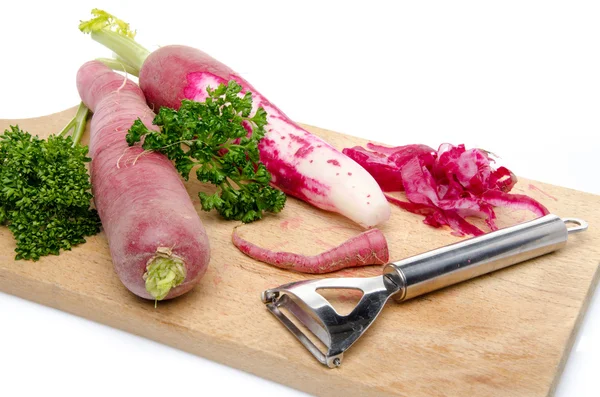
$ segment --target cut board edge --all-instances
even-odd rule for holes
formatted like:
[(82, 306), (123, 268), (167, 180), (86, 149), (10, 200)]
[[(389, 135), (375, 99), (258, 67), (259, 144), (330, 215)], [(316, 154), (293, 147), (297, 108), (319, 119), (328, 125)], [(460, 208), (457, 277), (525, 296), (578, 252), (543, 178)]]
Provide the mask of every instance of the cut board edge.
[(569, 358), (574, 346), (581, 327), (588, 313), (592, 299), (596, 293), (600, 293), (598, 289), (600, 278), (600, 261), (598, 263), (585, 296), (570, 334), (567, 342), (564, 347), (558, 367), (549, 389), (548, 396), (554, 396), (557, 388), (560, 382)]
[[(307, 367), (303, 364), (287, 360), (298, 371), (305, 371), (305, 377), (291, 378), (286, 376), (287, 370), (281, 369), (280, 360), (273, 360), (272, 356), (265, 352), (253, 349), (241, 343), (237, 345), (227, 346), (205, 338), (199, 344), (195, 331), (188, 329), (181, 329), (178, 338), (167, 338), (160, 336), (169, 333), (168, 328), (175, 325), (166, 322), (156, 321), (150, 317), (142, 318), (132, 309), (130, 314), (134, 317), (112, 315), (106, 306), (108, 302), (96, 295), (86, 296), (68, 289), (62, 289), (38, 279), (24, 278), (19, 274), (7, 271), (0, 267), (0, 291), (7, 294), (41, 306), (53, 309), (100, 325), (109, 327), (223, 365), (248, 373), (302, 392), (325, 397), (336, 397), (339, 390), (345, 390), (344, 395), (350, 397), (370, 396), (370, 387), (358, 381), (351, 381), (350, 385), (347, 378), (332, 378), (327, 382), (336, 386), (324, 390), (321, 382), (307, 383), (306, 378), (311, 374), (334, 371), (310, 360), (311, 366)], [(261, 360), (260, 366), (253, 360), (244, 360), (249, 357)], [(273, 327), (278, 328), (280, 324), (273, 320)], [(245, 351), (235, 350), (241, 346)], [(300, 354), (305, 353), (299, 349)]]

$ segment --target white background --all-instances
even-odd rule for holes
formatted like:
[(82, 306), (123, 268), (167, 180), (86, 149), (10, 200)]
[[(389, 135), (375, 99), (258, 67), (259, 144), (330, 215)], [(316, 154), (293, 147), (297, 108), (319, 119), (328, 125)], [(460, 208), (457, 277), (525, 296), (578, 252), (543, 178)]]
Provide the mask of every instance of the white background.
[[(130, 22), (138, 31), (137, 40), (151, 50), (166, 44), (185, 44), (201, 48), (239, 72), (294, 120), (392, 144), (425, 143), (435, 147), (445, 142), (485, 148), (501, 156), (503, 164), (522, 176), (600, 195), (598, 156), (600, 147), (600, 8), (595, 1), (412, 2), (286, 1), (192, 1), (187, 3), (170, 0), (162, 3), (117, 1), (40, 2), (3, 1), (0, 6), (0, 118), (32, 117), (63, 110), (79, 102), (74, 82), (77, 69), (84, 61), (111, 53), (77, 31), (78, 20), (87, 19), (93, 7), (103, 8)], [(261, 395), (300, 396), (299, 392), (132, 335), (0, 293), (0, 394), (8, 396), (35, 395), (87, 396), (128, 395)], [(594, 298), (558, 389), (557, 396), (597, 396), (600, 389), (598, 374), (600, 346), (600, 301)], [(283, 330), (273, 323), (274, 338)], [(298, 344), (298, 351), (289, 354), (306, 354)], [(584, 217), (584, 213), (558, 215)]]

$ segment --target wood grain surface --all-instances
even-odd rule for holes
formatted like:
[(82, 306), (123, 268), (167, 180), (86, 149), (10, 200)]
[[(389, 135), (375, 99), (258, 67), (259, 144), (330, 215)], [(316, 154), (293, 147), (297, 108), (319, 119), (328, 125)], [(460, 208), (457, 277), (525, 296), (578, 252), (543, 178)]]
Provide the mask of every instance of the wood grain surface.
[[(558, 216), (583, 218), (591, 224), (587, 232), (570, 236), (567, 246), (559, 251), (401, 304), (389, 303), (372, 327), (346, 354), (342, 367), (331, 370), (319, 364), (267, 310), (260, 300), (261, 291), (285, 283), (305, 279), (303, 275), (274, 268), (252, 260), (237, 251), (231, 242), (231, 231), (237, 223), (223, 221), (213, 213), (201, 212), (197, 192), (209, 188), (194, 180), (186, 184), (208, 233), (212, 251), (210, 268), (200, 284), (191, 292), (173, 301), (154, 303), (137, 298), (127, 291), (114, 273), (105, 236), (101, 233), (72, 250), (34, 262), (14, 261), (14, 241), (7, 227), (0, 227), (0, 290), (24, 298), (136, 334), (316, 395), (373, 396), (544, 396), (552, 394), (574, 340), (576, 332), (598, 280), (600, 255), (600, 197), (590, 194), (521, 178), (513, 191), (537, 198)], [(268, 248), (313, 254), (331, 247), (360, 232), (360, 228), (343, 217), (316, 209), (290, 197), (283, 213), (239, 228), (241, 236)], [(400, 259), (458, 241), (447, 229), (434, 229), (423, 224), (421, 217), (393, 207), (391, 220), (381, 227), (388, 240), (392, 259)], [(14, 124), (42, 137), (59, 131), (76, 111), (72, 109), (40, 118), (21, 120), (0, 120), (2, 130)], [(360, 139), (313, 127), (305, 127), (341, 148), (366, 142)], [(523, 211), (498, 210), (499, 226), (508, 226), (532, 218)], [(326, 277), (380, 275), (380, 266), (340, 271)], [(340, 295), (339, 301), (351, 301), (352, 295)]]

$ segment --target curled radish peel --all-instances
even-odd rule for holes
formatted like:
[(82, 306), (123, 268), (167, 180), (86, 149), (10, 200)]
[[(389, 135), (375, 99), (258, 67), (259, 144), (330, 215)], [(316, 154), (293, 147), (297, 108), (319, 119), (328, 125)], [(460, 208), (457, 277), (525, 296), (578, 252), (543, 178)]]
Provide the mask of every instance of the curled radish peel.
[(481, 235), (485, 232), (466, 220), (467, 216), (484, 219), (490, 230), (497, 230), (494, 207), (506, 207), (531, 211), (539, 217), (549, 213), (546, 207), (528, 196), (509, 193), (517, 181), (516, 176), (505, 167), (493, 168), (490, 153), (480, 149), (465, 149), (464, 145), (442, 144), (437, 151), (424, 145), (409, 145), (397, 147), (388, 147), (367, 143), (367, 148), (357, 147), (343, 149), (343, 153), (352, 158), (368, 170), (385, 192), (405, 191), (408, 201), (404, 201), (389, 195), (385, 196), (391, 203), (411, 212), (425, 216), (424, 223), (434, 227), (449, 226), (455, 235)]

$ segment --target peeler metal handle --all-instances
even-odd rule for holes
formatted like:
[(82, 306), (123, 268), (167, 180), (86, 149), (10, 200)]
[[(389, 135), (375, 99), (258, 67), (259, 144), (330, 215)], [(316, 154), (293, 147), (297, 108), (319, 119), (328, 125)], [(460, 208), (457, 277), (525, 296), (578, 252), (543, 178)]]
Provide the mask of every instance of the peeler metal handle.
[[(384, 268), (384, 274), (399, 286), (399, 291), (392, 296), (398, 302), (407, 300), (420, 295), (488, 273), (552, 252), (566, 245), (568, 234), (585, 230), (587, 226), (586, 222), (573, 218), (561, 218), (555, 215), (547, 215), (537, 219), (466, 240), (388, 264)], [(572, 223), (577, 226), (567, 228), (566, 223)]]

